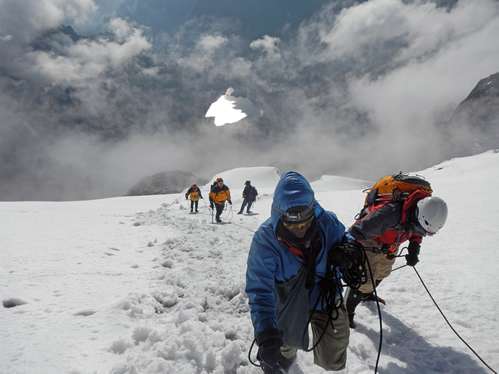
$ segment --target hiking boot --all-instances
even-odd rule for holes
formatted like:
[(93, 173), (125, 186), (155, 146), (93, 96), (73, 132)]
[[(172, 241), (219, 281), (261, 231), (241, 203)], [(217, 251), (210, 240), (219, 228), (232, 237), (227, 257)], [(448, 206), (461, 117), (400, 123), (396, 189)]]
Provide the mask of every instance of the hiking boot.
[(291, 358), (287, 358), (283, 357), (280, 359), (279, 360), (279, 364), (283, 370), (287, 373), (296, 360), (296, 356), (295, 356)]
[(237, 213), (238, 215), (243, 213), (244, 212), (240, 211)]

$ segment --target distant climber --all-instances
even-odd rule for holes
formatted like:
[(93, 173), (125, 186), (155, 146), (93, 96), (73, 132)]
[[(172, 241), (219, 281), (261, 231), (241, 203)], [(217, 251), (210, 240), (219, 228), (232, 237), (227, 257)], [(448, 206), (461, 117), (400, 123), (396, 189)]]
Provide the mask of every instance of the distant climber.
[(246, 209), (247, 214), (251, 214), (251, 207), (252, 205), (255, 201), (258, 194), (258, 193), (255, 187), (251, 185), (251, 183), (249, 180), (245, 182), (245, 187), (242, 194), (243, 199), (244, 199), (238, 214), (242, 214), (246, 206), (247, 211)]
[(209, 195), (210, 203), (210, 208), (215, 209), (216, 213), (215, 218), (217, 223), (221, 223), (222, 221), (220, 217), (225, 207), (225, 203), (227, 202), (232, 205), (231, 197), (229, 188), (224, 183), (222, 178), (218, 177), (215, 181), (211, 187)]
[(190, 207), (190, 212), (193, 213), (198, 213), (198, 207), (199, 199), (203, 199), (203, 197), (201, 193), (201, 191), (197, 185), (198, 184), (193, 184), (187, 191), (185, 195), (186, 200), (190, 199), (191, 202)]

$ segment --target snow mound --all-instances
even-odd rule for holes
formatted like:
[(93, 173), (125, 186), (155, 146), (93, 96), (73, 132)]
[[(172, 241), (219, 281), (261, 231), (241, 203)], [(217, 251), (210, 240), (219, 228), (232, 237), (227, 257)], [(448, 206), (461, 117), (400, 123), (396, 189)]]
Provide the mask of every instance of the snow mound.
[(371, 182), (359, 179), (338, 176), (328, 175), (322, 175), (321, 178), (311, 183), (312, 187), (315, 192), (331, 191), (354, 190), (362, 190), (367, 188), (373, 183)]
[(223, 178), (225, 184), (231, 188), (238, 189), (242, 189), (246, 180), (250, 180), (252, 185), (253, 185), (257, 188), (274, 188), (279, 180), (280, 176), (279, 170), (274, 167), (246, 167), (242, 168), (237, 168), (221, 172), (214, 176), (210, 181), (211, 184), (217, 177)]

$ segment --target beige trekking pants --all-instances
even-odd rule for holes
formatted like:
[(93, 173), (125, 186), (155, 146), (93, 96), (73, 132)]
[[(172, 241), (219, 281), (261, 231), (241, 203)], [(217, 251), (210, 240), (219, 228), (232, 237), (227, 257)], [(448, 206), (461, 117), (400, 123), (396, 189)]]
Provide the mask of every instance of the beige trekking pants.
[[(326, 370), (331, 371), (336, 371), (341, 370), (345, 367), (347, 356), (347, 349), (349, 341), (350, 330), (347, 315), (345, 309), (340, 307), (338, 319), (333, 321), (334, 330), (328, 320), (327, 314), (319, 312), (314, 313), (311, 323), (313, 335), (313, 345), (324, 335), (317, 346), (314, 350), (314, 363)], [(287, 346), (283, 346), (280, 351), (284, 357), (289, 358), (296, 356), (297, 349)]]
[[(381, 280), (387, 277), (391, 273), (393, 265), (395, 262), (396, 258), (388, 258), (385, 254), (381, 253), (377, 253), (367, 250), (366, 249), (367, 260), (369, 263), (374, 279), (374, 283), (376, 283), (376, 280)], [(367, 282), (359, 287), (359, 292), (368, 294), (373, 292), (373, 283), (371, 279), (369, 269), (366, 263)]]

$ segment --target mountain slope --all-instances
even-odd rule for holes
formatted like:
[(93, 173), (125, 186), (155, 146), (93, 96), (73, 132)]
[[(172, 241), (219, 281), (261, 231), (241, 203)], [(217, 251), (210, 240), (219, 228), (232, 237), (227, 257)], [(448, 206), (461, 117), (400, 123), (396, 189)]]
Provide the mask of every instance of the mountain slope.
[[(7, 373), (209, 373), (260, 373), (249, 365), (246, 357), (253, 335), (244, 289), (246, 259), (253, 232), (269, 215), (273, 186), (267, 185), (272, 169), (258, 168), (250, 180), (261, 191), (252, 216), (238, 216), (233, 213), (241, 202), (240, 189), (232, 189), (234, 208), (229, 208), (221, 217), (232, 224), (212, 225), (206, 201), (202, 201), (199, 215), (189, 215), (183, 195), (120, 198), (80, 202), (52, 203), (0, 203), (0, 215), (6, 232), (0, 238), (0, 296), (1, 300), (18, 299), (27, 303), (16, 307), (0, 309), (0, 358)], [(498, 330), (499, 289), (492, 287), (498, 268), (494, 257), (499, 236), (497, 225), (499, 218), (499, 153), (489, 152), (473, 157), (454, 159), (420, 172), (431, 181), (436, 194), (447, 200), (450, 212), (448, 224), (438, 235), (424, 240), (418, 269), (438, 302), (456, 328), (493, 367), (499, 367)], [(483, 373), (487, 372), (448, 329), (409, 267), (395, 272), (380, 285), (379, 292), (388, 302), (382, 309), (384, 325), (384, 346), (379, 367), (385, 373)], [(361, 305), (358, 310), (358, 329), (351, 332), (347, 373), (372, 373), (378, 346), (378, 319), (373, 305)], [(364, 201), (359, 182), (336, 177), (322, 179), (321, 187), (332, 181), (328, 190), (317, 193), (317, 199), (326, 208), (334, 211), (347, 226)], [(313, 355), (299, 352), (299, 364), (303, 373), (312, 374), (325, 372), (313, 365)], [(243, 169), (221, 173), (226, 180), (239, 181)]]
[(480, 152), (484, 150), (497, 147), (499, 144), (499, 73), (496, 73), (480, 80), (466, 98), (459, 105), (456, 109), (451, 120), (450, 131), (456, 131), (456, 129), (469, 128), (472, 132), (473, 136), (469, 142), (469, 146), (472, 152)]

